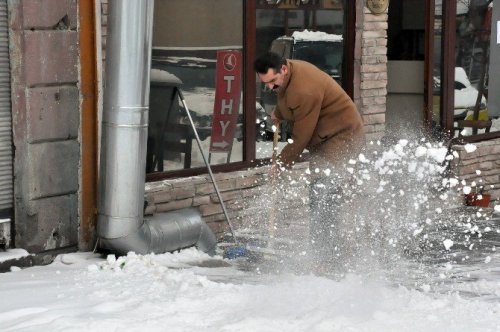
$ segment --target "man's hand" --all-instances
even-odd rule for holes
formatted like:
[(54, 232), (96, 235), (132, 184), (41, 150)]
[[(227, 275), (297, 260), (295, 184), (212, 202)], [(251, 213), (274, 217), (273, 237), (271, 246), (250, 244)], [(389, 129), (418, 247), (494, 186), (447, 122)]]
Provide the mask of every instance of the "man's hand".
[(275, 126), (278, 127), (280, 123), (280, 120), (276, 117), (275, 112), (275, 110), (273, 110), (270, 115), (272, 121)]

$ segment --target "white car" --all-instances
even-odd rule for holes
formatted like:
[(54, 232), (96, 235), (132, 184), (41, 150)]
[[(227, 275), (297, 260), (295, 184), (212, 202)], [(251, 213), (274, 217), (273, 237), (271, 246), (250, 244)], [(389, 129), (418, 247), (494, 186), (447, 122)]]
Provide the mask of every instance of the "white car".
[[(469, 110), (474, 108), (475, 106), (478, 94), (478, 90), (473, 86), (471, 84), (463, 67), (455, 67), (455, 79), (454, 102), (454, 114), (455, 118), (465, 118)], [(483, 94), (481, 99), (481, 103), (486, 107), (486, 99)]]

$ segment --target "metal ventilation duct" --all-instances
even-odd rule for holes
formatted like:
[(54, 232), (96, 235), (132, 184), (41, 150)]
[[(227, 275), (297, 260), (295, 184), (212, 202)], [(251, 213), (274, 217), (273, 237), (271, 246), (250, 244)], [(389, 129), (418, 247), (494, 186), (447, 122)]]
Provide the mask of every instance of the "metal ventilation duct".
[(144, 220), (143, 212), (144, 204), (146, 151), (148, 118), (152, 31), (154, 0), (114, 0), (109, 2), (108, 30), (105, 75), (104, 103), (102, 124), (98, 214), (98, 233), (101, 247), (122, 254), (132, 251), (142, 254), (167, 252), (195, 245), (203, 251), (213, 254), (216, 246), (216, 237), (201, 219), (196, 209), (187, 209), (158, 215), (148, 220)]

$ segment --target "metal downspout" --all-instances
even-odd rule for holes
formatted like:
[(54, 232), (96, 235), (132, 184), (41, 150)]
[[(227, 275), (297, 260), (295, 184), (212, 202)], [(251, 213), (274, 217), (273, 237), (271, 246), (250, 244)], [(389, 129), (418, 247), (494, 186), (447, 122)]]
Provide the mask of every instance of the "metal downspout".
[(114, 0), (109, 2), (107, 53), (105, 70), (106, 74), (104, 97), (101, 144), (98, 214), (98, 224), (97, 229), (101, 247), (122, 254), (132, 251), (141, 254), (166, 252), (196, 245), (201, 250), (214, 255), (216, 244), (215, 236), (204, 222), (196, 209), (186, 209), (157, 215), (147, 220), (143, 219), (145, 176), (149, 96), (153, 12), (154, 0)]

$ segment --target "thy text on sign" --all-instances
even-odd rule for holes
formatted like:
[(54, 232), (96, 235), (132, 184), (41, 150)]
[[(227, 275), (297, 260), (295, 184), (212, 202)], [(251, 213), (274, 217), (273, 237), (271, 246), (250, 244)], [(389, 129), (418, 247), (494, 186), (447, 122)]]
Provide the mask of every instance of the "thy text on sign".
[(238, 116), (240, 102), (241, 88), (241, 52), (230, 50), (225, 50), (217, 52), (216, 75), (216, 86), (212, 126), (212, 132), (210, 148), (210, 152), (230, 152), (232, 147)]

